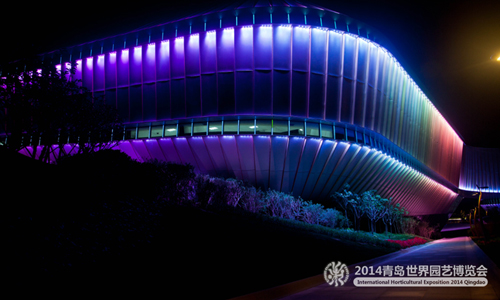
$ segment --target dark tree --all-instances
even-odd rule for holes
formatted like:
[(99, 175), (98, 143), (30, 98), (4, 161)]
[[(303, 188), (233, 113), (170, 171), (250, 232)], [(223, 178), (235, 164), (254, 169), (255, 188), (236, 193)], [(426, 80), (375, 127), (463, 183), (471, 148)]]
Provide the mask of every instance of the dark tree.
[[(67, 151), (63, 146), (68, 143), (78, 153), (88, 153), (103, 149), (113, 148), (116, 144), (117, 136), (121, 136), (121, 124), (116, 110), (112, 106), (105, 104), (104, 99), (93, 97), (91, 92), (81, 86), (80, 81), (73, 79), (74, 71), (61, 74), (53, 66), (49, 67), (38, 64), (37, 71), (21, 72), (15, 72), (2, 76), (0, 80), (0, 121), (7, 136), (6, 147), (16, 151), (24, 149), (29, 150), (30, 144), (32, 151), (27, 151), (33, 159), (37, 157), (37, 146), (41, 146), (41, 151), (38, 156), (40, 161), (48, 162), (52, 153), (56, 158), (67, 155), (71, 150)], [(70, 70), (75, 70), (77, 66), (73, 65)]]

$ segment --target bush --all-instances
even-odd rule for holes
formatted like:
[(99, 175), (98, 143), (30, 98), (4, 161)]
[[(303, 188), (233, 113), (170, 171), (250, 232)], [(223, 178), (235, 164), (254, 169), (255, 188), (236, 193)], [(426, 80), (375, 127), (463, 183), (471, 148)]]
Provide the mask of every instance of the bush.
[[(100, 195), (106, 199), (117, 199), (130, 196), (148, 199), (154, 198), (161, 193), (163, 184), (158, 167), (153, 164), (137, 162), (124, 153), (117, 150), (108, 150), (65, 156), (58, 160), (57, 164), (69, 178), (73, 179), (73, 184), (78, 195), (88, 198), (95, 198), (96, 195)], [(86, 186), (85, 190), (77, 190), (81, 186)]]
[(238, 205), (247, 211), (254, 213), (258, 213), (261, 212), (265, 209), (264, 194), (260, 189), (256, 189), (256, 188), (252, 186), (245, 189), (245, 192), (243, 196), (240, 200)]
[(416, 219), (412, 217), (406, 217), (404, 218), (403, 219), (403, 232), (410, 234), (412, 234), (422, 236), (426, 238), (430, 238), (433, 236), (438, 236), (439, 234), (438, 230), (437, 229), (438, 226), (434, 227), (430, 226), (430, 225), (427, 221), (421, 220)]
[(312, 224), (319, 224), (322, 220), (322, 218), (325, 213), (324, 207), (320, 204), (315, 204), (311, 202), (313, 201), (303, 201), (302, 204), (302, 220), (307, 223)]
[(327, 208), (329, 209), (324, 210), (321, 216), (320, 224), (331, 228), (334, 228), (340, 225), (341, 218), (345, 218), (342, 213), (338, 211), (335, 209)]
[(246, 192), (246, 188), (244, 186), (242, 181), (230, 178), (225, 181), (226, 193), (226, 203), (231, 206), (236, 207), (244, 196), (245, 196)]
[(338, 217), (338, 227), (341, 228), (350, 228), (352, 225), (352, 223), (344, 214), (340, 213)]
[(156, 159), (145, 162), (156, 167), (157, 177), (157, 184), (161, 186), (161, 197), (174, 203), (178, 203), (178, 204), (194, 200), (195, 194), (195, 178), (194, 167), (189, 164), (178, 164), (169, 162), (165, 162)]
[(197, 175), (195, 179), (195, 183), (196, 199), (197, 203), (203, 207), (207, 207), (212, 204), (212, 200), (217, 192), (218, 187), (211, 179), (208, 175)]
[(265, 212), (269, 215), (272, 216), (289, 219), (295, 219), (300, 215), (301, 211), (302, 201), (300, 200), (296, 200), (292, 195), (284, 193), (269, 189), (267, 193), (264, 196), (263, 200)]
[(401, 241), (403, 240), (386, 240), (389, 242), (394, 243), (399, 245), (403, 248), (407, 248), (413, 246), (419, 245), (427, 243), (427, 240), (424, 239), (419, 237), (415, 237), (415, 238), (407, 240)]

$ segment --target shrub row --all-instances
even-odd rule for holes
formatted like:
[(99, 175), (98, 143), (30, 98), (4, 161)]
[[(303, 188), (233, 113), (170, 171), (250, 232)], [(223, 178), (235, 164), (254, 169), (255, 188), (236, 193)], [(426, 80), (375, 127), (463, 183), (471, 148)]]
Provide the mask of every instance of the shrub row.
[(387, 240), (388, 242), (397, 244), (401, 246), (401, 248), (406, 248), (410, 247), (427, 243), (427, 240), (424, 239), (419, 237), (416, 237), (411, 239), (405, 240), (393, 240), (389, 239)]

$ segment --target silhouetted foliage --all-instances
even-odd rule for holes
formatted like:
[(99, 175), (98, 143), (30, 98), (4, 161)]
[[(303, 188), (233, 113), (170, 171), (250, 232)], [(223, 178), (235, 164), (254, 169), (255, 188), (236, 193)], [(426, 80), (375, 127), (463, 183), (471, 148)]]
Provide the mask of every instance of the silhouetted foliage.
[[(0, 122), (8, 136), (6, 146), (10, 149), (17, 151), (27, 148), (30, 144), (42, 146), (41, 152), (37, 154), (37, 147), (33, 147), (30, 156), (45, 162), (49, 161), (51, 154), (57, 157), (66, 156), (69, 151), (62, 146), (71, 142), (77, 153), (86, 153), (114, 147), (115, 143), (110, 143), (113, 133), (116, 135), (120, 133), (121, 124), (116, 110), (111, 106), (106, 104), (103, 99), (93, 97), (91, 92), (81, 86), (79, 81), (73, 79), (74, 72), (65, 71), (63, 75), (54, 68), (41, 65), (36, 72), (19, 72), (1, 76), (0, 83)], [(70, 70), (75, 70), (77, 65), (73, 65)]]
[(73, 181), (79, 183), (76, 185), (85, 187), (84, 191), (74, 190), (75, 194), (80, 195), (84, 194), (89, 196), (88, 199), (102, 198), (109, 199), (116, 199), (132, 197), (147, 199), (154, 199), (162, 193), (162, 187), (164, 184), (164, 180), (161, 169), (154, 164), (142, 163), (135, 161), (126, 154), (117, 150), (106, 149), (100, 151), (87, 153), (77, 154), (60, 158), (56, 164), (63, 169), (66, 174), (71, 174)]
[(158, 175), (158, 179), (160, 183), (161, 193), (160, 197), (172, 202), (179, 204), (193, 201), (195, 196), (195, 179), (196, 175), (193, 166), (189, 164), (179, 164), (161, 161), (155, 159), (153, 160), (146, 161), (147, 164), (151, 164), (157, 167), (156, 171)]

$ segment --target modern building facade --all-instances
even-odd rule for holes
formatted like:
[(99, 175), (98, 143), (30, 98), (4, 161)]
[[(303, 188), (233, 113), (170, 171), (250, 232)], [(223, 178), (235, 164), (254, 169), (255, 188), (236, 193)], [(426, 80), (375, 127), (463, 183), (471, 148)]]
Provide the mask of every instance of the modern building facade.
[[(72, 47), (64, 54), (55, 51), (42, 56), (63, 72), (76, 61), (75, 77), (96, 96), (104, 96), (106, 102), (117, 108), (125, 123), (124, 131), (113, 134), (120, 150), (140, 161), (152, 158), (191, 164), (199, 171), (215, 176), (232, 177), (248, 181), (265, 189), (269, 188), (299, 195), (305, 199), (327, 197), (348, 182), (356, 193), (375, 188), (382, 196), (391, 197), (415, 215), (450, 213), (461, 198), (459, 189), (471, 186), (469, 159), (462, 140), (391, 54), (379, 44), (385, 40), (365, 25), (333, 11), (289, 1), (261, 1), (256, 4), (252, 1), (180, 20)], [(73, 146), (69, 143), (63, 150), (70, 153)], [(497, 173), (496, 190), (500, 186)]]

